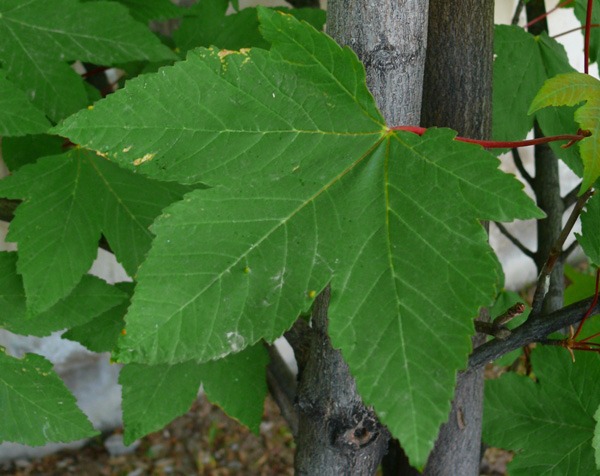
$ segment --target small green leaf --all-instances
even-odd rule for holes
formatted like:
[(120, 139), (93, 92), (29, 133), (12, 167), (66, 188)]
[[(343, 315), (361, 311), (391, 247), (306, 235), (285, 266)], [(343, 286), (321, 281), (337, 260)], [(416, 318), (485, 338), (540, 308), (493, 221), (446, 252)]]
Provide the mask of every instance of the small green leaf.
[(600, 268), (600, 193), (595, 193), (586, 204), (586, 210), (581, 216), (581, 225), (582, 233), (576, 235), (578, 241), (587, 257), (588, 257), (591, 263)]
[(10, 81), (5, 78), (3, 73), (0, 72), (0, 136), (21, 136), (29, 134), (43, 133), (50, 128), (51, 124), (45, 116), (43, 112), (34, 106), (30, 101), (25, 92), (22, 91)]
[(152, 236), (148, 227), (165, 206), (181, 198), (188, 188), (175, 184), (164, 184), (130, 173), (89, 151), (77, 149), (62, 155), (43, 158), (36, 163), (22, 167), (14, 174), (0, 181), (0, 196), (26, 200), (18, 207), (6, 238), (19, 243), (18, 272), (22, 274), (29, 308), (32, 315), (45, 311), (70, 292), (89, 269), (96, 256), (101, 232), (105, 235), (117, 257), (132, 277), (150, 246)]
[(584, 165), (583, 183), (581, 189), (581, 193), (590, 188), (600, 175), (600, 81), (592, 76), (576, 72), (559, 75), (545, 82), (533, 101), (529, 109), (530, 114), (548, 106), (574, 106), (584, 102), (575, 113), (575, 119), (582, 129), (591, 132), (591, 136), (579, 141), (578, 145)]
[(203, 387), (209, 400), (220, 407), (227, 414), (249, 428), (255, 434), (259, 434), (259, 428), (264, 409), (264, 401), (267, 394), (266, 369), (269, 359), (268, 354), (263, 345), (259, 343), (242, 351), (219, 360), (211, 361), (201, 365), (201, 376)]
[(596, 465), (592, 443), (596, 426), (594, 415), (600, 403), (600, 355), (590, 352), (576, 352), (576, 363), (572, 365), (570, 355), (565, 349), (554, 347), (537, 347), (532, 354), (532, 364), (538, 383), (529, 378), (512, 373), (505, 374), (499, 379), (486, 382), (483, 437), (486, 444), (515, 451), (515, 457), (507, 468), (511, 476), (586, 474), (596, 474)]
[[(71, 327), (71, 329), (63, 334), (62, 338), (79, 342), (88, 349), (94, 352), (112, 352), (116, 347), (118, 339), (125, 326), (124, 316), (130, 303), (127, 299), (124, 302), (112, 308), (83, 324), (78, 326)], [(117, 283), (115, 287), (125, 292), (131, 297), (133, 290), (133, 283)]]
[(52, 363), (39, 355), (27, 354), (21, 359), (12, 358), (0, 350), (0, 409), (2, 409), (2, 423), (0, 427), (0, 441), (6, 441), (34, 446), (38, 446), (51, 442), (68, 442), (97, 435), (90, 422), (77, 406), (75, 399), (51, 367)]
[(54, 121), (60, 120), (87, 105), (87, 97), (82, 80), (67, 63), (77, 60), (106, 65), (135, 60), (149, 60), (176, 59), (175, 55), (167, 48), (145, 27), (131, 18), (124, 6), (111, 2), (95, 2), (81, 3), (76, 0), (3, 0), (0, 5), (0, 60), (7, 72), (8, 77), (27, 93), (33, 102)]
[(126, 7), (133, 18), (141, 22), (146, 23), (152, 20), (161, 21), (182, 17), (185, 14), (186, 10), (179, 7), (170, 0), (112, 0), (118, 2)]
[[(510, 307), (520, 302), (523, 304), (524, 300), (520, 295), (515, 292), (504, 290), (502, 290), (498, 295), (494, 304), (489, 310), (490, 315), (492, 320), (506, 312)], [(518, 358), (521, 353), (521, 348), (508, 353), (493, 362), (494, 364), (500, 366), (506, 366), (510, 365)], [(513, 329), (524, 323), (532, 309), (526, 304), (526, 310), (521, 314), (512, 319), (506, 326), (509, 329)]]
[[(187, 51), (195, 47), (201, 46), (205, 47), (216, 46), (222, 49), (235, 50), (252, 47), (268, 48), (270, 44), (259, 32), (259, 24), (257, 8), (246, 8), (232, 15), (226, 15), (227, 6), (229, 2), (225, 0), (213, 0), (211, 1), (203, 1), (190, 8), (190, 15), (183, 19), (180, 28), (174, 32), (174, 39), (181, 51)], [(325, 22), (325, 11), (313, 8), (295, 9), (276, 7), (275, 10), (290, 14), (297, 18), (308, 22), (318, 30), (322, 30)]]
[(115, 287), (94, 276), (84, 276), (73, 292), (46, 311), (31, 318), (26, 318), (25, 294), (23, 289), (22, 278), (16, 272), (17, 253), (0, 252), (0, 308), (4, 311), (0, 315), (0, 327), (17, 334), (42, 337), (63, 329), (80, 325), (113, 308), (125, 300), (125, 294)]
[(191, 361), (177, 364), (148, 366), (139, 364), (128, 364), (122, 369), (119, 381), (123, 388), (123, 412), (126, 445), (151, 432), (159, 430), (175, 418), (188, 410), (197, 396), (201, 381), (208, 399), (217, 404), (230, 416), (236, 419), (257, 434), (262, 416), (265, 396), (267, 392), (265, 370), (268, 360), (268, 356), (263, 346), (260, 344), (223, 359), (201, 364)]

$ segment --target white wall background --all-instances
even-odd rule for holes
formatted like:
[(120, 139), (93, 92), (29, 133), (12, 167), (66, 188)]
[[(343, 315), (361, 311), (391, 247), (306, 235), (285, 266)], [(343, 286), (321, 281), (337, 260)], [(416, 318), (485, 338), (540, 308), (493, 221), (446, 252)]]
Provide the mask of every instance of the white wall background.
[[(92, 354), (78, 344), (61, 340), (57, 334), (44, 339), (16, 336), (0, 329), (0, 343), (10, 353), (18, 357), (25, 352), (36, 352), (49, 358), (76, 396), (80, 406), (98, 429), (109, 429), (120, 425), (120, 388), (117, 383), (119, 366), (109, 364), (107, 355)], [(491, 242), (499, 255), (505, 271), (508, 288), (517, 289), (535, 280), (535, 269), (532, 262), (521, 254), (502, 236), (492, 229)], [(91, 272), (111, 282), (127, 280), (127, 276), (111, 254), (101, 250)], [(559, 38), (565, 45), (572, 64), (579, 70), (583, 70), (583, 42), (581, 33), (576, 32)], [(33, 449), (20, 445), (5, 443), (0, 445), (0, 460), (35, 455), (54, 450), (62, 445), (52, 445), (42, 449)], [(548, 17), (551, 34), (561, 33), (579, 25), (570, 10), (563, 10)], [(533, 223), (522, 222), (511, 225), (511, 230), (527, 245), (533, 248), (535, 241), (535, 229)], [(496, 0), (496, 23), (510, 23), (517, 0)], [(6, 243), (4, 239), (8, 225), (0, 221), (0, 250), (15, 250), (15, 244)], [(578, 182), (565, 166), (563, 172), (564, 194)], [(272, 0), (260, 2), (249, 0), (240, 0), (242, 8), (257, 3), (265, 5), (288, 5), (283, 1)], [(504, 168), (514, 171), (509, 157), (502, 159)], [(522, 154), (526, 162), (531, 163), (531, 150), (525, 150)], [(558, 2), (546, 0), (547, 9), (554, 7)], [(2, 167), (0, 158), (0, 176), (7, 172)], [(597, 75), (597, 68), (593, 67), (593, 74)]]

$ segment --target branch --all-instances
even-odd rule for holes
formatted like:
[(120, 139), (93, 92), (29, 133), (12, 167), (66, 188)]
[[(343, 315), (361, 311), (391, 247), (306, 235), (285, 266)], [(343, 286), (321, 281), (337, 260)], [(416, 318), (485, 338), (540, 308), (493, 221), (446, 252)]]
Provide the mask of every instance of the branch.
[(519, 0), (516, 7), (511, 23), (513, 25), (517, 25), (519, 21), (520, 17), (521, 14), (524, 7), (525, 1), (523, 0)]
[(511, 149), (513, 161), (516, 167), (523, 178), (531, 186), (533, 186), (534, 179), (525, 168), (523, 163), (519, 152), (517, 148), (513, 148)]
[[(542, 319), (529, 319), (523, 324), (512, 331), (509, 337), (504, 340), (495, 339), (475, 349), (469, 359), (466, 372), (474, 371), (508, 353), (532, 343), (539, 342), (551, 334), (581, 321), (595, 298), (590, 298), (577, 302), (547, 315)], [(590, 315), (600, 314), (600, 304), (596, 304)]]
[(529, 257), (533, 260), (535, 260), (535, 253), (528, 248), (519, 240), (506, 229), (502, 224), (498, 222), (494, 222), (499, 231), (524, 254)]
[(569, 208), (571, 206), (576, 203), (578, 196), (579, 191), (581, 187), (581, 182), (576, 186), (569, 192), (563, 197), (563, 202), (565, 210)]
[(593, 189), (589, 189), (578, 199), (561, 233), (553, 246), (547, 259), (543, 266), (538, 278), (538, 281), (533, 300), (531, 313), (528, 320), (535, 320), (539, 317), (543, 302), (549, 287), (550, 275), (557, 261), (561, 256), (564, 244), (579, 216), (583, 208), (588, 200), (594, 193)]
[(561, 259), (562, 260), (564, 261), (568, 259), (568, 258), (572, 253), (578, 247), (579, 243), (576, 239), (562, 252)]
[(283, 416), (288, 423), (291, 431), (295, 438), (298, 433), (299, 416), (294, 404), (296, 396), (296, 390), (297, 384), (295, 376), (277, 349), (274, 345), (266, 345), (268, 351), (270, 356), (270, 361), (267, 370), (267, 382), (270, 393), (278, 405)]

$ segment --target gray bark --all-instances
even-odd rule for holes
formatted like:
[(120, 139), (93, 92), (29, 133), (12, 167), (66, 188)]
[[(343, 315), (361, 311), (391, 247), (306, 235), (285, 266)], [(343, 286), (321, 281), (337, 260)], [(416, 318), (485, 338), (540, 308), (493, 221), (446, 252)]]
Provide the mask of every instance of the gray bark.
[[(389, 433), (379, 422), (372, 410), (364, 405), (356, 390), (354, 381), (340, 352), (332, 348), (326, 333), (329, 296), (327, 289), (316, 301), (310, 327), (300, 324), (287, 335), (297, 355), (300, 370), (297, 400), (299, 419), (295, 467), (297, 475), (373, 475), (387, 449)], [(391, 125), (416, 124), (419, 120), (426, 45), (427, 1), (385, 0), (375, 2), (364, 0), (330, 0), (328, 4), (328, 33), (341, 44), (350, 46), (365, 64), (367, 72), (367, 82), (383, 115)]]
[(427, 16), (428, 2), (424, 0), (381, 0), (376, 2), (363, 0), (329, 0), (328, 5), (327, 31), (338, 43), (351, 47), (365, 65), (367, 76), (367, 83), (381, 111), (390, 125), (415, 125), (419, 123), (421, 104), (421, 95), (427, 45)]
[[(449, 126), (464, 136), (485, 139), (491, 135), (493, 43), (493, 0), (430, 0), (428, 46), (423, 95), (422, 126)], [(483, 369), (459, 375), (452, 407), (448, 421), (441, 428), (434, 449), (429, 458), (425, 470), (426, 475), (470, 476), (479, 474), (483, 404)], [(474, 348), (485, 342), (485, 336), (479, 335), (472, 340)], [(488, 319), (484, 311), (479, 319)]]
[[(535, 194), (538, 206), (546, 213), (547, 219), (537, 220), (537, 238), (538, 246), (535, 256), (535, 262), (539, 274), (547, 259), (563, 228), (562, 220), (564, 212), (564, 205), (560, 192), (560, 185), (558, 159), (548, 144), (542, 144), (535, 147), (534, 157), (535, 169), (535, 177), (531, 184)], [(542, 306), (542, 316), (562, 308), (564, 300), (564, 289), (563, 266), (562, 260), (560, 258), (556, 263), (550, 276), (550, 284)], [(544, 0), (532, 0), (526, 4), (526, 11), (528, 20), (532, 20), (546, 12)], [(543, 19), (532, 25), (528, 30), (536, 36), (548, 30), (547, 20)], [(542, 137), (543, 135), (536, 122), (535, 127), (535, 137)]]
[[(364, 405), (347, 366), (340, 352), (332, 348), (327, 332), (327, 314), (330, 292), (329, 287), (316, 298), (310, 326), (301, 328), (302, 351), (298, 352), (300, 373), (297, 395), (297, 407), (299, 415), (295, 469), (297, 475), (334, 476), (347, 475), (368, 476), (374, 474), (387, 448), (389, 433), (379, 422), (373, 410)], [(292, 336), (291, 341), (297, 342)]]

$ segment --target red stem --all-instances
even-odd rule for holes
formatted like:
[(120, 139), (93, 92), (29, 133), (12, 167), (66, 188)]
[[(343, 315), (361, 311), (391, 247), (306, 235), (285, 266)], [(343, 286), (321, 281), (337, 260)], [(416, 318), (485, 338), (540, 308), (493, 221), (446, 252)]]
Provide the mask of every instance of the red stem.
[(525, 28), (528, 28), (534, 24), (542, 20), (548, 16), (551, 13), (562, 7), (567, 5), (573, 2), (573, 0), (564, 0), (564, 1), (558, 4), (557, 6), (543, 14), (533, 19), (525, 25)]
[[(593, 300), (589, 308), (580, 322), (576, 332), (575, 333), (573, 339), (574, 339), (579, 335), (584, 324), (594, 309), (598, 301), (599, 294), (600, 274), (600, 268), (598, 268), (596, 272), (595, 292)], [(579, 342), (585, 342), (595, 337), (600, 334), (595, 334), (584, 339)]]
[(591, 24), (593, 0), (588, 0), (587, 5), (586, 20), (585, 29), (584, 52), (584, 73), (589, 75), (589, 48), (590, 44)]
[[(567, 134), (520, 141), (499, 141), (481, 140), (457, 136), (454, 140), (464, 142), (477, 144), (489, 149), (492, 148), (512, 148), (528, 146), (564, 140), (569, 141), (569, 145), (590, 136), (592, 134), (588, 131), (583, 131), (578, 134)], [(419, 126), (395, 126), (390, 128), (390, 130), (406, 131), (421, 135), (425, 133), (427, 129)]]

